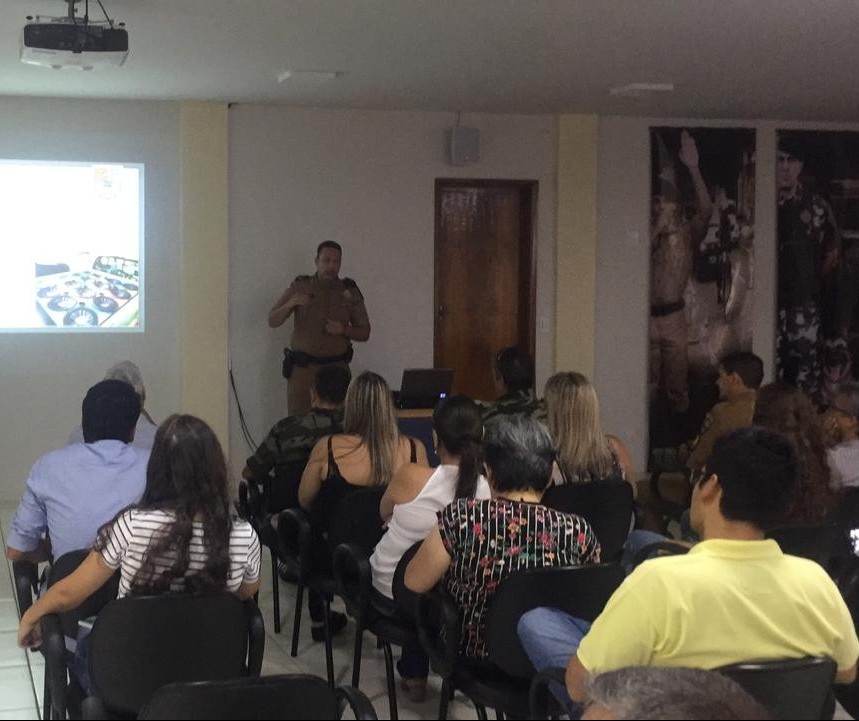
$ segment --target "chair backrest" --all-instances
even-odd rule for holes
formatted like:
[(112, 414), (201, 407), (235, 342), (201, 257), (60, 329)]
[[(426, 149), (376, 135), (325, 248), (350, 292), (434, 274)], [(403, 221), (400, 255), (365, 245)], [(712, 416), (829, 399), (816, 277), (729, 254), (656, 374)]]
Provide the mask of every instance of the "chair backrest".
[(231, 719), (334, 719), (339, 717), (335, 694), (325, 679), (309, 675), (235, 679), (171, 684), (158, 689), (141, 713), (139, 719), (182, 719), (186, 720)]
[(550, 508), (582, 516), (591, 526), (601, 546), (601, 559), (605, 563), (617, 560), (620, 556), (630, 529), (634, 502), (632, 486), (624, 481), (591, 481), (593, 482), (571, 483), (559, 486), (550, 486), (543, 495), (542, 503)]
[(691, 547), (675, 540), (667, 539), (666, 540), (649, 544), (640, 549), (632, 560), (632, 567), (633, 569), (645, 561), (655, 558), (677, 555), (685, 555)]
[(811, 719), (832, 718), (832, 686), (836, 672), (836, 663), (827, 657), (807, 657), (803, 658), (733, 664), (716, 670), (734, 680), (761, 703), (777, 719)]
[(265, 513), (270, 514), (277, 513), (287, 508), (299, 508), (297, 493), (301, 478), (309, 459), (309, 455), (300, 459), (276, 464), (273, 477), (268, 474), (263, 482), (263, 500)]
[(207, 595), (169, 595), (128, 597), (111, 602), (100, 612), (92, 629), (88, 659), (90, 676), (94, 693), (107, 708), (115, 712), (136, 714), (156, 689), (169, 683), (224, 679), (248, 675), (259, 676), (264, 644), (264, 629), (259, 611), (252, 600), (242, 602), (230, 592)]
[(812, 526), (805, 526), (785, 527), (771, 530), (767, 532), (766, 537), (775, 540), (784, 553), (801, 557), (814, 561), (829, 571), (836, 557), (845, 555), (845, 549), (839, 548), (839, 544), (845, 541), (839, 528), (835, 523)]
[[(77, 607), (58, 615), (63, 634), (68, 637), (73, 638), (77, 637), (79, 621), (93, 616), (97, 616), (103, 607), (116, 598), (120, 580), (120, 575), (118, 571), (111, 577), (109, 581), (87, 598)], [(73, 573), (89, 555), (90, 549), (80, 549), (65, 553), (52, 564), (48, 577), (48, 587), (52, 586)]]
[(533, 677), (534, 669), (522, 647), (517, 634), (518, 621), (524, 613), (540, 606), (557, 608), (577, 618), (591, 622), (601, 613), (609, 599), (625, 578), (620, 564), (601, 564), (601, 565), (566, 568), (547, 568), (513, 574), (501, 583), (487, 613), (486, 630), (486, 641), (489, 659), (510, 676), (528, 678)]

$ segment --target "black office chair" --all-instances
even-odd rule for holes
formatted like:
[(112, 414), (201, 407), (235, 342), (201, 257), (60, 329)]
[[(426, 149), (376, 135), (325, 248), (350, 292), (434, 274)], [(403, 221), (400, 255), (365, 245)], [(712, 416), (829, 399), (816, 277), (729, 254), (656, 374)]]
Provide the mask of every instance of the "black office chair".
[(89, 637), (88, 665), (93, 694), (83, 701), (83, 716), (88, 719), (136, 716), (158, 688), (170, 683), (228, 679), (245, 676), (258, 677), (261, 669), (265, 641), (263, 620), (254, 600), (241, 601), (230, 592), (205, 595), (168, 594), (157, 596), (128, 597), (111, 602), (99, 613)]
[[(298, 509), (289, 509), (281, 513), (278, 518), (279, 553), (288, 570), (296, 576), (297, 582), (291, 653), (294, 658), (297, 654), (304, 594), (305, 589), (315, 591), (324, 598), (324, 633), (327, 677), (333, 689), (334, 685), (333, 656), (329, 623), (331, 597), (338, 592), (332, 569), (320, 565), (320, 543), (332, 549), (341, 544), (354, 542), (369, 554), (382, 534), (379, 505), (385, 487), (366, 489), (357, 488), (340, 501), (333, 515), (330, 526), (331, 531), (327, 538), (315, 535), (311, 527), (309, 515)], [(352, 503), (358, 493), (375, 494), (375, 500), (366, 495), (361, 502), (362, 513), (354, 512)]]
[(811, 526), (804, 526), (784, 527), (768, 531), (766, 537), (776, 541), (784, 553), (801, 557), (815, 561), (832, 575), (843, 565), (849, 552), (845, 535), (835, 522)]
[(337, 544), (333, 558), (333, 571), (338, 595), (344, 599), (347, 613), (356, 620), (356, 630), (353, 663), (352, 687), (359, 687), (362, 654), (363, 632), (368, 631), (378, 639), (384, 651), (390, 718), (396, 721), (398, 716), (392, 645), (399, 646), (418, 642), (416, 628), (413, 622), (387, 616), (376, 611), (372, 604), (372, 572), (369, 561), (372, 550), (382, 537), (384, 531), (379, 516), (380, 494), (374, 491), (361, 491), (349, 497), (349, 506), (354, 522), (353, 528), (338, 529), (331, 537), (335, 540), (340, 537), (350, 536), (350, 542)]
[(632, 486), (625, 481), (596, 481), (580, 483), (570, 483), (558, 486), (550, 486), (543, 495), (542, 501), (543, 505), (557, 510), (582, 516), (591, 526), (600, 543), (601, 551), (601, 560), (606, 563), (618, 560), (623, 552), (623, 547), (629, 532), (633, 515), (634, 501)]
[(835, 662), (827, 657), (805, 657), (807, 658), (739, 663), (715, 669), (735, 681), (754, 697), (777, 719), (831, 719), (834, 711), (833, 683), (837, 669)]
[[(117, 596), (119, 581), (119, 573), (115, 573), (112, 578), (76, 608), (60, 614), (46, 614), (41, 620), (42, 638), (41, 651), (45, 660), (45, 668), (43, 706), (45, 718), (65, 719), (67, 714), (73, 717), (80, 717), (80, 707), (84, 693), (72, 671), (73, 653), (68, 650), (67, 639), (76, 639), (78, 632), (78, 625), (81, 620), (97, 615), (101, 609)], [(65, 553), (53, 563), (47, 575), (48, 588), (72, 574), (91, 552), (87, 548)]]
[(443, 679), (439, 711), (439, 719), (446, 718), (448, 701), (455, 690), (460, 690), (473, 701), (480, 718), (486, 718), (486, 708), (495, 708), (499, 716), (506, 714), (516, 718), (528, 718), (530, 683), (535, 671), (521, 646), (517, 632), (518, 621), (525, 612), (541, 606), (553, 607), (588, 621), (594, 621), (625, 576), (622, 569), (617, 563), (569, 568), (547, 568), (513, 574), (502, 583), (489, 608), (486, 623), (486, 641), (489, 663), (474, 663), (459, 656), (461, 621), (458, 608), (447, 594), (438, 590), (420, 597), (418, 604), (418, 635), (430, 658), (432, 667)]
[(159, 689), (141, 712), (139, 719), (192, 721), (242, 719), (254, 719), (259, 721), (287, 719), (340, 719), (346, 706), (359, 721), (374, 721), (378, 718), (369, 699), (355, 688), (340, 686), (333, 690), (323, 678), (307, 675), (280, 675), (261, 678), (249, 678), (170, 684)]
[(23, 615), (32, 604), (34, 599), (38, 594), (39, 580), (38, 565), (28, 561), (12, 561), (12, 570), (18, 608), (19, 618)]
[(295, 461), (279, 464), (275, 467), (274, 476), (266, 474), (261, 483), (242, 480), (239, 484), (239, 501), (236, 506), (240, 516), (250, 522), (256, 531), (262, 545), (268, 548), (270, 554), (273, 598), (273, 620), (275, 633), (281, 633), (280, 591), (278, 569), (278, 534), (271, 522), (272, 518), (283, 510), (290, 508), (298, 508), (297, 491), (308, 458), (303, 458)]

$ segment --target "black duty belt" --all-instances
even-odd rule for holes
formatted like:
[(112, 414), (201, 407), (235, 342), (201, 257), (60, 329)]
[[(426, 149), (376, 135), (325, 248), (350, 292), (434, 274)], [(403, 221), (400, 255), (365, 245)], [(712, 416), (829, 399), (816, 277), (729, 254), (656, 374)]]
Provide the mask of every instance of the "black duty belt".
[(294, 365), (301, 367), (305, 367), (311, 365), (322, 365), (343, 362), (347, 363), (351, 362), (354, 352), (351, 343), (346, 352), (342, 354), (334, 356), (315, 356), (301, 351), (293, 350), (289, 351)]
[(651, 305), (650, 310), (650, 315), (654, 317), (662, 317), (667, 316), (682, 310), (685, 308), (685, 301), (682, 299), (674, 303), (655, 305)]

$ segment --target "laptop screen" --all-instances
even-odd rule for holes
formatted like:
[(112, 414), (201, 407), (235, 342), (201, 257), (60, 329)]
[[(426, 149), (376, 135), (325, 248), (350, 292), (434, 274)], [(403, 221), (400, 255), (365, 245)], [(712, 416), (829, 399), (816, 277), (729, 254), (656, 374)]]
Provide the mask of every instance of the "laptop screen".
[(450, 393), (453, 375), (453, 369), (436, 369), (406, 369), (403, 373), (399, 398), (399, 404), (401, 408), (433, 408), (440, 399), (444, 398)]

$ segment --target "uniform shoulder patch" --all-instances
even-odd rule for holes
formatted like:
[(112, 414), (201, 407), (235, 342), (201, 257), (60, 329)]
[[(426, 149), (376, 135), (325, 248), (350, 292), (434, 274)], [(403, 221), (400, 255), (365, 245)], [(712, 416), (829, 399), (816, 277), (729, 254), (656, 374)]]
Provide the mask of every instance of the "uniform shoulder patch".
[(356, 283), (353, 279), (346, 277), (343, 278), (343, 283), (345, 287), (350, 288), (357, 288), (357, 284)]

